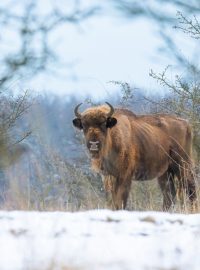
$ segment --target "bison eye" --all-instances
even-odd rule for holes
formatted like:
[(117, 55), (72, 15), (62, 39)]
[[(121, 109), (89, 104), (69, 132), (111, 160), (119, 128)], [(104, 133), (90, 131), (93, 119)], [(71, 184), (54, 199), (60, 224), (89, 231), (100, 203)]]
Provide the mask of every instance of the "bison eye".
[(89, 127), (87, 124), (83, 124), (83, 131), (86, 132), (87, 132), (87, 131)]
[(106, 122), (104, 122), (100, 124), (100, 127), (104, 129), (105, 127), (106, 129)]

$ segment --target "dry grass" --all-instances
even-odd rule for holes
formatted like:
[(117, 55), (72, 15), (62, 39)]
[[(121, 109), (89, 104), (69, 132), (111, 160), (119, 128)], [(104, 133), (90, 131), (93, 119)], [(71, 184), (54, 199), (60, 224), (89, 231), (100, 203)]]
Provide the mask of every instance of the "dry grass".
[[(8, 188), (3, 192), (2, 196), (3, 200), (0, 204), (0, 209), (9, 210), (21, 210), (54, 211), (79, 211), (83, 210), (108, 208), (109, 204), (106, 199), (106, 194), (103, 189), (103, 184), (100, 177), (89, 172), (85, 173), (81, 170), (67, 163), (63, 158), (47, 146), (43, 148), (43, 152), (38, 155), (27, 155), (17, 164), (5, 170), (4, 173), (7, 183)], [(127, 208), (130, 210), (143, 211), (162, 211), (162, 195), (156, 179), (151, 181), (137, 182), (133, 181)], [(177, 204), (169, 211), (179, 213), (190, 213), (191, 211), (187, 196), (183, 194), (183, 208), (179, 198), (177, 198)], [(200, 193), (199, 176), (196, 171), (197, 201), (200, 210)]]
[[(100, 178), (90, 178), (85, 175), (79, 170), (74, 169), (71, 172), (77, 181), (69, 183), (67, 178), (65, 179), (66, 183), (64, 186), (62, 182), (58, 183), (51, 183), (51, 185), (55, 185), (55, 194), (50, 196), (51, 190), (48, 184), (42, 193), (34, 189), (36, 188), (31, 189), (28, 185), (23, 186), (22, 183), (28, 183), (30, 180), (26, 174), (22, 171), (20, 176), (13, 171), (9, 172), (9, 177), (10, 187), (5, 196), (5, 200), (0, 209), (13, 210), (28, 210), (51, 211), (78, 211), (92, 209), (97, 209), (108, 208), (108, 204), (106, 199), (106, 195), (104, 191), (102, 191), (103, 186)], [(139, 182), (133, 182), (128, 202), (128, 210), (141, 211), (162, 211), (162, 195), (156, 179), (151, 181)], [(187, 196), (184, 193), (183, 200), (184, 204), (182, 207), (180, 198), (178, 198), (175, 206), (169, 212), (182, 213), (190, 213), (191, 211)], [(200, 205), (199, 201), (200, 195), (200, 190), (199, 183), (197, 180), (197, 195), (198, 209), (200, 209)], [(37, 183), (43, 185), (41, 177)], [(66, 165), (65, 170), (69, 171), (69, 167)]]

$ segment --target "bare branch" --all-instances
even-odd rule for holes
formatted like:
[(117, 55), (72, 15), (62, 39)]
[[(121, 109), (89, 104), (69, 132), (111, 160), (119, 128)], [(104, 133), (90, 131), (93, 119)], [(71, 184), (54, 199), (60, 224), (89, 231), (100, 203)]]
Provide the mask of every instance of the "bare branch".
[(176, 29), (179, 29), (183, 31), (184, 33), (189, 34), (192, 38), (199, 39), (200, 37), (200, 23), (198, 21), (196, 16), (194, 15), (193, 14), (193, 19), (189, 19), (180, 12), (177, 12), (177, 17), (179, 25), (173, 27)]

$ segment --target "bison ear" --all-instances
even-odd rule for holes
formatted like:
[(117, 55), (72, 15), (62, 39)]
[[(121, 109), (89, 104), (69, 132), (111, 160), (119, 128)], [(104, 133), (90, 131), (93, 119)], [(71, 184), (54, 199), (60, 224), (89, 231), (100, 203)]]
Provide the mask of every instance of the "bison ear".
[(80, 118), (74, 118), (76, 119), (72, 119), (74, 120), (72, 121), (74, 126), (79, 129), (83, 129), (82, 123)]
[(106, 126), (107, 128), (111, 128), (117, 124), (117, 119), (113, 117), (108, 117), (107, 119)]

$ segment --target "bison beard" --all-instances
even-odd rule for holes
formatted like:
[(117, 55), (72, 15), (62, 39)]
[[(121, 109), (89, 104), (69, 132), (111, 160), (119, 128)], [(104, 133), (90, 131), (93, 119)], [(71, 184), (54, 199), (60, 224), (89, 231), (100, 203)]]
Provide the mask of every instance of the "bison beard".
[(82, 113), (77, 112), (80, 104), (75, 108), (75, 113), (76, 117), (73, 121), (74, 126), (79, 129), (83, 129), (87, 147), (91, 155), (92, 168), (103, 176), (105, 189), (112, 193), (113, 204), (115, 209), (125, 209), (126, 207), (132, 179), (138, 181), (149, 180), (157, 177), (163, 196), (163, 210), (167, 210), (175, 203), (176, 191), (174, 182), (175, 176), (178, 180), (179, 192), (184, 190), (187, 194), (192, 206), (196, 200), (196, 191), (194, 179), (192, 171), (191, 151), (192, 145), (192, 134), (191, 129), (187, 121), (177, 117), (165, 114), (147, 115), (136, 115), (131, 111), (124, 109), (114, 109), (108, 102), (107, 105), (92, 107), (86, 110)]

